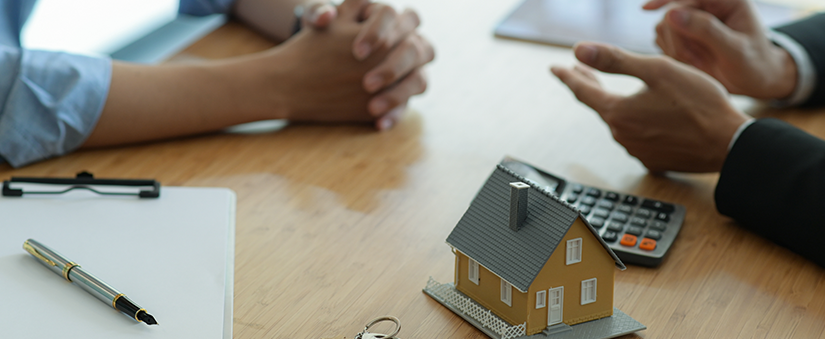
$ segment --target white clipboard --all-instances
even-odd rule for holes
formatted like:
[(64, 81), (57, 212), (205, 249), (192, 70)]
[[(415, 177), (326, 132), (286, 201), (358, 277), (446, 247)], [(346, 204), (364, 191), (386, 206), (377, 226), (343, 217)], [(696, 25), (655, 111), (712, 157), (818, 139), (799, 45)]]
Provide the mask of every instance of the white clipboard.
[[(200, 338), (231, 339), (232, 333), (234, 282), (235, 193), (226, 188), (198, 188), (162, 187), (160, 197), (156, 199), (139, 199), (135, 197), (106, 197), (87, 192), (70, 192), (57, 196), (0, 197), (0, 329), (0, 338)], [(46, 268), (22, 249), (22, 245), (29, 238), (35, 239), (72, 260), (146, 309), (157, 319), (159, 326), (150, 326), (132, 320)]]

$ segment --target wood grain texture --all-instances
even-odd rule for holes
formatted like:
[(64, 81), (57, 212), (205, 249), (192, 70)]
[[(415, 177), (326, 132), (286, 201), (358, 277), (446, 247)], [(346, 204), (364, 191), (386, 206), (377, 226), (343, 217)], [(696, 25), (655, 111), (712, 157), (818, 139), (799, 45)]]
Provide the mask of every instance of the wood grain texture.
[[(605, 124), (547, 72), (550, 64), (573, 65), (571, 50), (493, 38), (492, 28), (518, 1), (420, 0), (409, 2), (423, 17), (422, 32), (436, 45), (437, 59), (427, 70), (430, 86), (426, 94), (412, 100), (403, 121), (393, 130), (377, 133), (368, 125), (287, 125), (256, 132), (227, 132), (133, 146), (83, 151), (16, 170), (0, 164), (0, 176), (71, 176), (84, 169), (103, 177), (156, 178), (165, 185), (230, 187), (238, 194), (234, 330), (235, 338), (293, 338), (352, 337), (373, 317), (393, 314), (402, 320), (401, 338), (483, 338), (487, 337), (421, 292), (429, 276), (445, 283), (453, 278), (454, 256), (444, 241), (496, 164), (505, 154), (519, 158), (573, 181), (680, 203), (688, 208), (683, 230), (661, 268), (632, 267), (616, 274), (614, 305), (650, 328), (630, 338), (823, 338), (825, 330), (825, 275), (823, 269), (743, 229), (716, 212), (712, 195), (717, 175), (672, 174), (654, 177), (613, 141)], [(239, 24), (231, 22), (178, 55), (173, 62), (189, 62), (193, 59), (216, 59), (263, 50), (274, 45)], [(736, 103), (756, 116), (775, 116), (825, 138), (825, 111), (776, 111), (738, 97)], [(601, 76), (604, 86), (618, 93), (632, 93), (642, 84), (626, 77)]]

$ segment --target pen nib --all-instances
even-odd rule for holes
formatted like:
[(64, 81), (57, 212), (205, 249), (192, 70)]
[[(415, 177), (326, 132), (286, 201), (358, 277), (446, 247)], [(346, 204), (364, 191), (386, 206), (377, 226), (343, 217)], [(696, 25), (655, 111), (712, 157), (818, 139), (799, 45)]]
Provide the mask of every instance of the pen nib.
[(150, 315), (144, 311), (140, 311), (137, 315), (138, 319), (140, 319), (140, 320), (148, 325), (156, 325), (158, 324), (154, 317)]

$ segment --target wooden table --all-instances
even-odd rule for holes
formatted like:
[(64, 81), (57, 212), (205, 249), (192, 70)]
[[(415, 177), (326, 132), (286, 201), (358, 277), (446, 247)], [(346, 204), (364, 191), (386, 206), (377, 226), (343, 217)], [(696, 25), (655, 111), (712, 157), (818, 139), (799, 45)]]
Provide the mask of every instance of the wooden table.
[[(164, 185), (229, 187), (238, 194), (234, 329), (235, 338), (318, 338), (357, 334), (369, 318), (393, 314), (402, 320), (401, 338), (482, 338), (486, 336), (421, 292), (430, 276), (442, 282), (452, 281), (454, 258), (444, 241), (496, 164), (505, 154), (520, 158), (568, 179), (606, 188), (684, 204), (688, 210), (684, 227), (667, 260), (657, 269), (632, 266), (616, 275), (615, 306), (649, 327), (637, 336), (652, 338), (825, 337), (825, 275), (821, 268), (741, 228), (716, 212), (712, 196), (717, 176), (673, 174), (663, 177), (651, 176), (612, 139), (607, 128), (594, 112), (582, 105), (548, 72), (549, 64), (572, 65), (571, 50), (493, 38), (491, 29), (518, 1), (410, 0), (423, 18), (422, 32), (436, 45), (437, 59), (428, 69), (430, 86), (426, 94), (414, 99), (403, 121), (391, 131), (378, 133), (367, 126), (288, 125), (262, 132), (222, 133), (133, 146), (80, 152), (15, 170), (0, 164), (0, 176), (68, 176), (85, 169), (101, 177), (158, 178)], [(220, 58), (262, 50), (273, 45), (237, 23), (229, 23), (173, 59)], [(739, 98), (736, 103), (758, 116), (777, 116), (825, 138), (825, 114), (797, 111), (773, 111)], [(637, 80), (605, 75), (602, 82), (615, 92), (632, 93), (642, 85)]]

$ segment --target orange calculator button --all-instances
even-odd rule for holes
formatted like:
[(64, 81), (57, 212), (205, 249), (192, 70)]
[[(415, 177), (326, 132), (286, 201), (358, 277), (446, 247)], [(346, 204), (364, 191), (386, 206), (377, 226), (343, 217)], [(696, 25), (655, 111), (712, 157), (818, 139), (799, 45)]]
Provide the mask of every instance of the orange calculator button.
[(640, 249), (649, 251), (653, 251), (656, 247), (656, 240), (655, 240), (648, 238), (644, 238), (641, 242), (639, 246)]
[(635, 246), (635, 245), (637, 241), (637, 237), (633, 235), (629, 234), (624, 234), (619, 244), (630, 247)]

